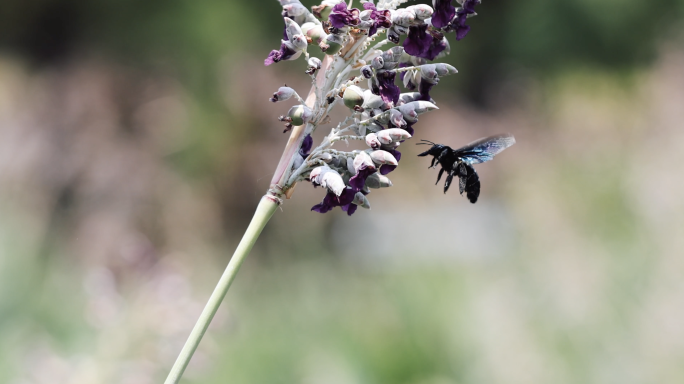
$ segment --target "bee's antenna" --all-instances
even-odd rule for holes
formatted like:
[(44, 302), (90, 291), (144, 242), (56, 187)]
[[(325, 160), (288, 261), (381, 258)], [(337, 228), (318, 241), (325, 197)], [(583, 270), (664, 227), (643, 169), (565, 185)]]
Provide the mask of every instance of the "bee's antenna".
[(415, 144), (418, 145), (437, 145), (433, 142), (428, 140), (422, 139), (421, 138), (421, 142)]

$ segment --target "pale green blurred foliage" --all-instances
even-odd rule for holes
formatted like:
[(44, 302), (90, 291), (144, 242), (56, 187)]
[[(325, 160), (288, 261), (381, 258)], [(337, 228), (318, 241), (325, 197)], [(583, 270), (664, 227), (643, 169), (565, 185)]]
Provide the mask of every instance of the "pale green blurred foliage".
[[(450, 60), (461, 72), (436, 87), (440, 110), (420, 120), (415, 136), (456, 146), (499, 131), (514, 133), (519, 143), (479, 169), (484, 191), (477, 205), (433, 185), (437, 175), (412, 145), (406, 145), (401, 169), (390, 175), (395, 185), (372, 199), (372, 209), (349, 218), (341, 212), (321, 215), (308, 210), (322, 198), (322, 191), (301, 184), (268, 226), (237, 279), (186, 374), (187, 383), (418, 384), (485, 383), (676, 383), (684, 381), (684, 182), (680, 165), (684, 163), (684, 51), (680, 40), (682, 2), (661, 0), (654, 2), (521, 1), (512, 6), (487, 0), (467, 39), (453, 46)], [(90, 3), (46, 1), (33, 7), (9, 3), (14, 22), (3, 21), (0, 57), (0, 382), (13, 384), (160, 383), (175, 358), (267, 184), (287, 138), (275, 117), (287, 110), (266, 100), (284, 82), (305, 93), (308, 86), (302, 63), (283, 63), (264, 69), (262, 59), (276, 45), (281, 32), (275, 0), (256, 9), (248, 1), (115, 3), (104, 0)], [(81, 20), (64, 50), (47, 51), (25, 34), (41, 8), (73, 8)]]

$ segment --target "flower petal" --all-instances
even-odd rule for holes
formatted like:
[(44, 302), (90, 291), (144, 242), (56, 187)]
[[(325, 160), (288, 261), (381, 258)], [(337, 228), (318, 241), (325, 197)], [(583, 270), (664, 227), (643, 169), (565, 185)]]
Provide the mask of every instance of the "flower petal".
[(456, 9), (452, 4), (452, 0), (433, 0), (433, 4), (434, 12), (431, 19), (432, 25), (436, 28), (443, 28), (449, 24), (454, 17), (456, 13)]
[(406, 53), (412, 56), (422, 57), (429, 49), (433, 39), (431, 35), (427, 33), (427, 24), (416, 26), (410, 26), (407, 38), (404, 41), (403, 46)]

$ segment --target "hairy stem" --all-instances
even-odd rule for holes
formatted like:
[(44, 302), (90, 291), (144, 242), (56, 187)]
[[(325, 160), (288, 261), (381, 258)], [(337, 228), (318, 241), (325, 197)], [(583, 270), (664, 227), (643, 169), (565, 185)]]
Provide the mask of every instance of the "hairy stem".
[(226, 294), (242, 263), (251, 250), (261, 232), (272, 216), (279, 204), (272, 198), (268, 196), (263, 196), (247, 229), (208, 301), (172, 368), (164, 384), (175, 384), (179, 382), (194, 353)]

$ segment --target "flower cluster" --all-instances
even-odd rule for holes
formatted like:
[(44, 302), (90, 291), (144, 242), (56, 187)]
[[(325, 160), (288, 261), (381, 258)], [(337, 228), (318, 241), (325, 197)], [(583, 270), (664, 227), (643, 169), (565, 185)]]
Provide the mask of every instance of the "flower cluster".
[[(269, 195), (278, 201), (292, 192), (295, 184), (305, 180), (326, 190), (324, 200), (311, 209), (324, 214), (338, 206), (350, 216), (360, 207), (370, 208), (368, 195), (372, 189), (392, 186), (386, 175), (395, 170), (402, 158), (398, 148), (406, 140), (412, 137), (419, 115), (438, 108), (429, 93), (442, 76), (458, 73), (455, 68), (447, 64), (430, 62), (449, 53), (448, 34), (454, 31), (458, 41), (470, 31), (465, 19), (476, 14), (474, 8), (481, 0), (455, 0), (460, 7), (455, 7), (452, 0), (433, 0), (433, 7), (421, 4), (398, 8), (405, 0), (381, 0), (376, 4), (369, 1), (361, 3), (362, 9), (351, 8), (342, 0), (326, 0), (309, 10), (297, 0), (279, 0), (283, 9), (284, 31), (280, 49), (271, 51), (265, 61), (265, 65), (303, 57), (307, 63), (306, 73), (312, 77), (312, 89), (305, 100), (291, 87), (281, 87), (270, 100), (276, 103), (296, 98), (297, 102), (286, 115), (278, 117), (285, 125), (285, 132), (291, 131), (291, 137), (271, 184)], [(329, 113), (335, 105), (345, 105), (350, 114), (335, 126), (315, 149), (311, 135), (318, 126), (330, 123)], [(367, 149), (344, 151), (332, 149), (335, 142), (357, 140), (367, 144)], [(309, 49), (316, 46), (324, 55), (323, 60), (310, 56)], [(397, 83), (398, 76), (406, 92), (402, 92)], [(383, 33), (387, 37), (375, 43)]]

